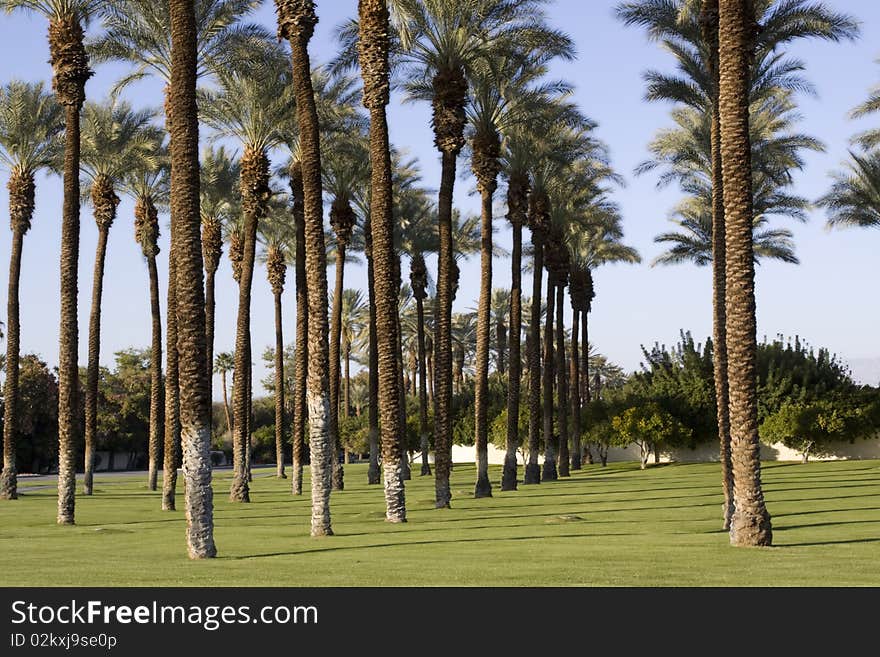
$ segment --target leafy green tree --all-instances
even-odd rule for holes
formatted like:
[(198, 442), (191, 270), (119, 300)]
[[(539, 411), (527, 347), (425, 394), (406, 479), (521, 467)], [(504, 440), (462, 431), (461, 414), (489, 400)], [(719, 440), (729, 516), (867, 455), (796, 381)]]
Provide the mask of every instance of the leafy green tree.
[(620, 445), (636, 444), (640, 450), (640, 469), (646, 469), (650, 454), (664, 448), (672, 447), (685, 441), (690, 438), (691, 431), (654, 401), (628, 408), (611, 418), (611, 424)]

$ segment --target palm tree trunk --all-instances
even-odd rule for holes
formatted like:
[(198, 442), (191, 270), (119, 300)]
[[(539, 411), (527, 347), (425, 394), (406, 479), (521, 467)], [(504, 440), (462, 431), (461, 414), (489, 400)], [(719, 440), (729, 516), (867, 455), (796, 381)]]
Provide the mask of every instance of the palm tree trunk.
[(555, 289), (556, 285), (548, 272), (548, 284), (544, 336), (542, 417), (543, 421), (544, 460), (541, 481), (557, 480), (558, 476), (556, 461), (557, 446), (553, 431), (554, 350)]
[(294, 371), (294, 402), (292, 448), (292, 495), (302, 495), (302, 479), (305, 454), (305, 431), (307, 411), (306, 400), (306, 393), (308, 365), (308, 296), (305, 265), (305, 220), (303, 206), (302, 170), (298, 162), (291, 169), (291, 189), (293, 197), (293, 208), (295, 248), (296, 332)]
[(276, 464), (276, 477), (281, 478), (286, 478), (284, 463), (284, 447), (285, 425), (284, 402), (284, 363), (283, 356), (284, 348), (283, 341), (281, 292), (274, 294), (275, 318), (275, 418)]
[[(589, 357), (588, 326), (590, 307), (590, 301), (588, 299), (586, 308), (583, 313), (581, 324), (581, 367), (582, 387), (581, 392), (584, 403), (589, 404), (592, 400), (592, 391), (590, 377)], [(583, 447), (588, 465), (593, 463), (593, 457), (590, 444), (586, 443)], [(587, 277), (591, 276), (588, 269)], [(587, 429), (583, 426), (582, 431)]]
[(63, 201), (60, 264), (60, 318), (59, 341), (58, 408), (59, 441), (58, 446), (58, 524), (75, 524), (75, 488), (76, 454), (79, 401), (77, 291), (80, 220), (79, 214), (80, 202), (79, 172), (80, 160), (80, 111), (85, 99), (85, 83), (92, 74), (88, 67), (88, 58), (84, 45), (84, 34), (76, 12), (69, 12), (62, 18), (50, 21), (49, 31), (50, 60), (53, 70), (53, 87), (59, 102), (65, 109), (65, 131), (63, 177)]
[[(399, 433), (400, 451), (400, 476), (403, 481), (411, 480), (411, 471), (409, 461), (409, 454), (408, 443), (405, 429), (406, 425), (406, 388), (404, 378), (404, 367), (402, 343), (402, 331), (399, 314), (395, 311), (395, 321), (397, 329), (397, 354), (398, 386), (397, 390), (398, 398)], [(400, 262), (395, 255), (395, 264), (397, 275), (400, 271)], [(398, 275), (395, 287), (399, 290), (400, 280)]]
[(209, 399), (213, 400), (213, 381), (214, 349), (215, 313), (215, 281), (216, 269), (208, 268), (205, 274), (205, 303), (206, 325), (206, 352), (207, 370), (209, 390)]
[(157, 488), (158, 461), (163, 439), (162, 413), (163, 399), (162, 360), (162, 333), (158, 275), (155, 255), (147, 258), (149, 274), (152, 333), (150, 370), (151, 376), (150, 409), (149, 432), (149, 462), (148, 489), (154, 492)]
[(247, 371), (247, 390), (246, 394), (247, 404), (247, 439), (245, 445), (245, 457), (244, 461), (248, 483), (253, 482), (252, 465), (252, 446), (254, 426), (253, 403), (253, 373), (252, 362), (249, 360)]
[(315, 536), (332, 535), (330, 511), (330, 494), (334, 440), (329, 423), (330, 408), (329, 401), (330, 392), (328, 343), (326, 254), (323, 227), (319, 126), (312, 83), (308, 46), (317, 20), (313, 2), (279, 3), (279, 20), (280, 35), (289, 39), (292, 53), (293, 85), (301, 139), (305, 226), (305, 259), (308, 294), (308, 377), (306, 393), (309, 419), (312, 501), (311, 535)]
[(726, 291), (725, 287), (726, 269), (725, 229), (720, 111), (717, 85), (719, 81), (718, 56), (718, 0), (708, 0), (703, 3), (701, 22), (704, 40), (710, 45), (709, 69), (716, 86), (713, 98), (711, 134), (712, 198), (712, 254), (713, 276), (713, 349), (714, 381), (716, 397), (717, 419), (724, 500), (722, 510), (723, 529), (729, 530), (733, 509), (733, 480), (731, 459), (729, 401), (725, 317)]
[(420, 475), (424, 476), (432, 474), (429, 462), (429, 454), (427, 381), (424, 317), (424, 300), (420, 294), (416, 297), (417, 319), (417, 332), (419, 395), (419, 418), (420, 448), (422, 460)]
[(80, 102), (79, 106), (67, 104), (65, 108), (66, 119), (63, 181), (64, 195), (62, 216), (60, 296), (61, 300), (59, 362), (59, 400), (58, 423), (59, 430), (58, 465), (58, 524), (75, 524), (75, 486), (79, 374), (78, 369), (77, 278), (80, 224), (79, 215), (80, 198), (79, 179), (80, 141)]
[(434, 346), (435, 374), (434, 420), (435, 430), (435, 504), (437, 508), (450, 508), (451, 492), (449, 480), (451, 459), (452, 347), (451, 331), (453, 255), (452, 224), (452, 199), (456, 167), (456, 154), (445, 151), (442, 156), (442, 169), (438, 208), (439, 247), (438, 260), (438, 272)]
[(475, 391), (475, 440), (477, 475), (474, 493), (475, 498), (492, 497), (491, 486), (488, 475), (488, 383), (492, 273), (492, 187), (488, 184), (482, 184), (481, 199), (481, 275), (476, 334)]
[[(19, 286), (24, 232), (26, 223), (13, 220), (13, 230), (7, 305), (7, 330), (6, 377), (4, 389), (3, 468), (0, 478), (0, 499), (12, 500), (17, 498), (16, 435), (18, 424), (18, 398), (20, 339), (19, 300)], [(10, 206), (13, 205), (14, 184), (10, 180)], [(30, 187), (31, 199), (33, 198), (33, 181), (31, 177)]]
[(227, 423), (227, 432), (232, 433), (232, 423), (228, 401), (227, 390), (227, 383), (226, 370), (221, 370), (221, 380), (223, 391), (223, 399), (225, 415)]
[(340, 377), (340, 361), (342, 296), (344, 284), (344, 275), (346, 248), (344, 241), (337, 239), (333, 312), (330, 330), (330, 372), (330, 405), (329, 430), (334, 442), (332, 490), (344, 490), (344, 467), (339, 458), (342, 448), (338, 429)]
[(87, 380), (85, 395), (85, 447), (83, 493), (92, 496), (93, 488), (93, 476), (97, 423), (97, 402), (99, 370), (101, 309), (104, 268), (109, 228), (99, 228), (93, 277), (92, 300), (89, 329)]
[(769, 546), (772, 542), (771, 520), (765, 505), (761, 485), (757, 409), (757, 349), (754, 280), (752, 180), (749, 109), (750, 66), (755, 30), (752, 6), (748, 0), (721, 0), (720, 5), (719, 44), (720, 80), (719, 88), (724, 209), (726, 228), (726, 323), (728, 358), (733, 365), (728, 371), (730, 406), (731, 457), (734, 480), (734, 512), (731, 520), (730, 539), (734, 546)]
[(582, 465), (581, 428), (580, 424), (581, 404), (580, 378), (579, 333), (579, 309), (572, 307), (571, 353), (569, 363), (569, 376), (570, 388), (569, 393), (572, 423), (572, 445), (570, 461), (571, 470), (580, 470)]
[(350, 397), (350, 371), (351, 345), (347, 340), (344, 349), (344, 376), (343, 399), (343, 417), (349, 418), (351, 414)]
[(368, 427), (369, 453), (368, 484), (373, 485), (381, 483), (381, 478), (378, 459), (379, 449), (378, 390), (379, 386), (378, 371), (378, 355), (376, 329), (376, 310), (374, 276), (372, 251), (371, 224), (368, 218), (365, 224), (369, 314), (368, 375)]
[(180, 414), (187, 528), (186, 537), (189, 556), (192, 560), (217, 556), (213, 535), (213, 496), (211, 483), (212, 471), (210, 455), (211, 437), (211, 409), (206, 358), (205, 306), (199, 206), (199, 181), (198, 123), (196, 97), (197, 36), (194, 3), (187, 0), (170, 0), (172, 54), (171, 81), (171, 134), (170, 145), (171, 165), (172, 231), (178, 234), (171, 236), (180, 259), (176, 272), (180, 400)]
[(426, 337), (426, 368), (428, 388), (428, 402), (432, 405), (434, 402), (434, 378), (433, 355), (433, 341), (429, 344), (427, 336)]
[(521, 324), (521, 291), (522, 225), (521, 220), (517, 219), (512, 222), (513, 235), (511, 281), (509, 347), (510, 355), (508, 373), (506, 451), (501, 484), (502, 491), (517, 490), (517, 450), (519, 446), (519, 424), (521, 371), (520, 335), (519, 328)]
[[(169, 263), (166, 330), (166, 369), (165, 392), (165, 417), (163, 471), (163, 493), (162, 510), (176, 510), (177, 453), (179, 449), (181, 436), (180, 415), (180, 396), (177, 340), (178, 342), (177, 281), (177, 253), (173, 240), (169, 250)], [(172, 218), (172, 235), (175, 231)]]
[(560, 477), (570, 477), (569, 466), (568, 419), (567, 376), (564, 323), (565, 286), (560, 282), (556, 287), (556, 375), (559, 440), (558, 473)]
[(533, 290), (531, 300), (530, 328), (527, 343), (527, 354), (529, 365), (529, 453), (524, 475), (524, 484), (536, 484), (541, 482), (539, 463), (538, 465), (540, 429), (542, 420), (541, 391), (542, 371), (541, 373), (540, 327), (543, 263), (543, 237), (533, 229), (532, 233), (533, 253)]
[(229, 501), (249, 503), (250, 459), (251, 402), (250, 397), (251, 380), (250, 365), (252, 360), (250, 327), (251, 297), (255, 261), (258, 221), (263, 212), (263, 193), (268, 189), (269, 163), (265, 151), (247, 146), (241, 160), (241, 181), (243, 214), (245, 219), (244, 238), (239, 286), (239, 298), (235, 350), (235, 375), (233, 383), (233, 474)]

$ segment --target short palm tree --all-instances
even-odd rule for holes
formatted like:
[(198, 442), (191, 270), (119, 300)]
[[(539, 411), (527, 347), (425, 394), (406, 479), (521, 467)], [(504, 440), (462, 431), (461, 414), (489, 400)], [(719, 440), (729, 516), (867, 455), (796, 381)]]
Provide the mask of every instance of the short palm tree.
[(329, 430), (330, 403), (329, 354), (329, 339), (326, 307), (327, 299), (326, 253), (324, 240), (321, 180), (321, 159), (318, 112), (308, 49), (317, 20), (314, 0), (275, 0), (279, 37), (289, 41), (292, 53), (292, 75), (298, 128), (304, 219), (305, 271), (307, 282), (308, 312), (308, 355), (309, 363), (306, 393), (309, 412), (309, 432), (311, 467), (312, 503), (311, 535), (316, 536), (332, 535), (330, 508), (330, 491), (332, 480), (332, 460), (334, 451), (334, 437)]
[(146, 166), (158, 166), (160, 130), (151, 124), (153, 112), (149, 110), (134, 111), (128, 103), (111, 100), (101, 104), (87, 103), (83, 112), (81, 167), (86, 176), (88, 193), (94, 210), (94, 216), (98, 229), (98, 237), (93, 275), (92, 302), (89, 328), (87, 380), (85, 390), (85, 457), (83, 493), (91, 496), (93, 489), (94, 454), (97, 429), (97, 404), (99, 369), (101, 311), (104, 269), (109, 232), (116, 215), (116, 209), (120, 201), (116, 191), (121, 181), (131, 170)]
[(217, 148), (208, 148), (204, 150), (200, 162), (200, 208), (202, 227), (202, 249), (205, 268), (206, 337), (207, 349), (207, 360), (213, 369), (214, 332), (215, 328), (215, 279), (222, 255), (223, 233), (225, 225), (240, 213), (240, 191), (237, 186), (241, 173), (238, 158), (229, 152), (222, 145)]
[(130, 169), (122, 179), (119, 185), (120, 190), (135, 201), (135, 238), (140, 246), (148, 267), (151, 320), (151, 345), (150, 368), (151, 381), (148, 460), (148, 488), (152, 491), (157, 489), (158, 458), (164, 439), (164, 427), (162, 423), (162, 413), (164, 401), (164, 390), (162, 372), (162, 333), (159, 284), (156, 258), (160, 251), (158, 241), (160, 232), (158, 214), (160, 209), (167, 209), (169, 201), (169, 164), (166, 150), (162, 146), (163, 136), (155, 130), (156, 143), (153, 149), (157, 156), (148, 160), (141, 160), (139, 165)]
[(16, 432), (18, 423), (20, 334), (19, 305), (19, 284), (24, 236), (30, 228), (35, 204), (35, 175), (42, 170), (56, 168), (61, 150), (62, 109), (53, 95), (46, 91), (42, 83), (30, 83), (14, 80), (0, 88), (0, 165), (11, 174), (7, 185), (9, 192), (10, 226), (12, 230), (6, 334), (6, 377), (4, 388), (3, 470), (0, 476), (0, 499), (17, 499)]
[(84, 42), (84, 28), (90, 20), (105, 9), (104, 0), (0, 0), (0, 8), (7, 13), (20, 10), (40, 14), (49, 21), (48, 38), (51, 64), (53, 71), (53, 88), (58, 103), (64, 108), (65, 118), (63, 173), (64, 196), (62, 214), (60, 272), (59, 390), (58, 507), (57, 523), (62, 524), (75, 524), (75, 485), (79, 375), (78, 370), (77, 272), (78, 268), (80, 189), (79, 185), (80, 147), (80, 112), (85, 101), (85, 83), (92, 75)]
[(348, 418), (351, 414), (351, 384), (350, 365), (353, 348), (365, 330), (365, 320), (368, 321), (368, 308), (365, 302), (363, 294), (360, 290), (350, 289), (345, 289), (341, 297), (341, 307), (340, 328), (341, 340), (341, 355), (343, 360), (342, 411), (342, 416)]
[(240, 165), (241, 208), (243, 217), (242, 256), (239, 278), (239, 298), (236, 340), (236, 375), (233, 385), (233, 479), (229, 499), (239, 502), (249, 502), (247, 446), (248, 436), (249, 398), (247, 392), (249, 379), (248, 365), (251, 361), (250, 326), (251, 293), (259, 222), (266, 216), (271, 192), (269, 185), (270, 169), (269, 150), (281, 144), (283, 139), (280, 129), (293, 106), (286, 75), (278, 75), (278, 67), (285, 57), (280, 48), (270, 50), (267, 45), (264, 52), (258, 52), (247, 74), (232, 70), (217, 73), (219, 87), (216, 91), (204, 92), (200, 104), (203, 120), (215, 130), (216, 136), (238, 139), (244, 147)]
[(211, 401), (208, 395), (208, 367), (206, 361), (203, 267), (200, 239), (198, 113), (196, 87), (197, 55), (197, 30), (193, 2), (186, 0), (169, 0), (171, 35), (171, 78), (169, 104), (171, 179), (171, 249), (179, 260), (175, 284), (179, 332), (178, 352), (181, 366), (179, 371), (181, 439), (185, 482), (186, 536), (189, 557), (193, 559), (212, 558), (217, 553), (213, 533), (213, 496), (210, 452), (211, 440)]
[(265, 264), (268, 281), (273, 292), (275, 324), (274, 375), (275, 428), (276, 458), (276, 477), (286, 478), (284, 466), (284, 444), (286, 433), (284, 372), (284, 346), (282, 326), (282, 299), (288, 266), (292, 261), (292, 255), (295, 251), (292, 224), (285, 199), (278, 199), (269, 206), (267, 215), (263, 219), (259, 228), (263, 251), (260, 258)]
[(225, 430), (231, 434), (233, 430), (233, 425), (228, 400), (227, 373), (234, 371), (235, 363), (234, 354), (227, 352), (221, 352), (215, 356), (213, 371), (220, 375), (225, 415), (227, 426)]
[(496, 372), (503, 377), (507, 368), (507, 350), (509, 345), (508, 332), (508, 323), (510, 319), (510, 290), (506, 288), (493, 288), (492, 295), (490, 323), (494, 328), (494, 337)]

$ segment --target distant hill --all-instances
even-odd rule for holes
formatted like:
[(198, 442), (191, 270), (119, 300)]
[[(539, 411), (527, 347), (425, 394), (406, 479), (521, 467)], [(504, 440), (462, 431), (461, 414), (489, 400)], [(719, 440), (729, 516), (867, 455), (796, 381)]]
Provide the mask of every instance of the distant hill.
[(857, 358), (845, 359), (851, 368), (853, 377), (858, 384), (877, 386), (880, 385), (880, 357), (872, 358)]

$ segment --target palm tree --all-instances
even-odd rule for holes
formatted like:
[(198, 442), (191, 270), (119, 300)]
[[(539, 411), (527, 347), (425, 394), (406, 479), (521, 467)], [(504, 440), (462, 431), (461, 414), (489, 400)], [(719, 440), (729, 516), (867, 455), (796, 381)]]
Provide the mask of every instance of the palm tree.
[(145, 165), (156, 166), (161, 132), (150, 123), (154, 113), (149, 110), (134, 111), (128, 103), (111, 101), (102, 104), (88, 103), (84, 106), (83, 121), (81, 167), (87, 177), (87, 188), (94, 210), (94, 215), (98, 230), (98, 237), (93, 277), (92, 302), (89, 329), (89, 349), (85, 398), (85, 459), (83, 489), (84, 495), (92, 495), (94, 456), (97, 426), (97, 404), (99, 369), (101, 308), (105, 259), (110, 227), (114, 221), (120, 200), (115, 190), (126, 174)]
[(221, 383), (222, 387), (224, 408), (227, 425), (227, 432), (232, 433), (233, 427), (228, 400), (227, 391), (227, 373), (234, 370), (235, 362), (233, 353), (227, 352), (220, 352), (215, 358), (213, 371), (221, 375)]
[(189, 557), (193, 559), (216, 557), (216, 548), (213, 537), (213, 496), (211, 484), (211, 401), (208, 397), (208, 376), (205, 339), (205, 316), (202, 255), (200, 242), (198, 113), (196, 95), (197, 33), (193, 2), (185, 0), (170, 0), (171, 48), (171, 79), (169, 101), (171, 174), (172, 252), (180, 255), (175, 282), (179, 333), (178, 337), (181, 433), (187, 528), (186, 534)]
[(211, 370), (209, 376), (213, 374), (214, 361), (215, 297), (215, 278), (222, 254), (223, 235), (224, 227), (240, 210), (240, 194), (236, 187), (241, 175), (239, 162), (235, 156), (227, 153), (223, 145), (218, 148), (208, 148), (203, 152), (200, 164), (200, 207), (202, 227), (202, 248), (205, 267), (206, 336), (207, 348), (207, 361)]
[(268, 280), (273, 293), (275, 318), (274, 381), (276, 462), (276, 477), (286, 478), (284, 467), (284, 443), (286, 431), (284, 385), (284, 347), (282, 325), (282, 300), (288, 264), (295, 249), (292, 226), (291, 228), (286, 204), (282, 201), (272, 204), (260, 227), (264, 251), (262, 258), (266, 266)]
[(727, 352), (732, 366), (728, 371), (730, 402), (731, 457), (734, 485), (734, 510), (730, 524), (730, 538), (733, 545), (768, 546), (772, 543), (771, 520), (764, 502), (761, 483), (757, 413), (757, 390), (756, 361), (757, 349), (754, 286), (754, 260), (752, 234), (753, 212), (752, 204), (751, 149), (749, 134), (749, 68), (755, 47), (756, 19), (745, 3), (723, 0), (719, 5), (719, 108), (725, 225), (726, 269), (725, 275)]
[(510, 302), (511, 294), (508, 288), (494, 288), (492, 292), (491, 313), (490, 322), (494, 327), (496, 360), (496, 372), (502, 376), (507, 372), (507, 349), (510, 341), (508, 337), (508, 323), (510, 319)]
[(542, 25), (541, 0), (506, 1), (502, 0), (469, 0), (454, 2), (447, 0), (394, 0), (391, 7), (394, 26), (400, 39), (401, 58), (410, 98), (431, 101), (433, 109), (432, 123), (436, 145), (442, 156), (442, 170), (438, 206), (439, 243), (435, 351), (435, 474), (436, 506), (441, 509), (450, 505), (449, 479), (451, 444), (452, 354), (451, 327), (454, 268), (452, 234), (452, 201), (457, 157), (465, 143), (466, 108), (470, 77), (476, 62), (487, 59), (489, 53), (499, 52), (499, 44), (534, 41), (538, 35), (550, 42), (548, 32)]
[(420, 450), (422, 457), (420, 476), (431, 475), (431, 470), (428, 460), (429, 453), (427, 367), (426, 359), (425, 302), (429, 287), (429, 277), (424, 255), (437, 250), (436, 223), (436, 213), (427, 198), (426, 190), (415, 189), (403, 195), (399, 202), (401, 218), (406, 221), (401, 237), (401, 248), (410, 256), (410, 285), (416, 304), (416, 327), (419, 411)]
[(56, 167), (61, 148), (62, 110), (52, 94), (48, 93), (41, 82), (32, 84), (15, 80), (0, 88), (0, 164), (11, 173), (7, 185), (9, 192), (10, 226), (12, 230), (6, 334), (7, 344), (5, 365), (3, 451), (3, 469), (0, 475), (0, 499), (17, 499), (16, 430), (18, 425), (20, 324), (19, 315), (19, 285), (24, 237), (30, 227), (35, 205), (35, 176), (41, 170)]
[(333, 299), (333, 312), (330, 331), (330, 432), (335, 438), (335, 452), (332, 490), (342, 490), (344, 486), (344, 471), (339, 459), (340, 444), (338, 433), (339, 393), (340, 383), (340, 353), (342, 298), (344, 287), (344, 273), (347, 250), (350, 245), (357, 220), (353, 202), (358, 193), (358, 188), (366, 184), (366, 175), (368, 159), (368, 149), (355, 124), (348, 131), (331, 137), (325, 141), (323, 152), (327, 154), (323, 159), (323, 187), (331, 199), (330, 220), (335, 236), (335, 285)]
[(351, 414), (351, 387), (350, 364), (353, 347), (364, 331), (364, 321), (367, 316), (368, 308), (364, 301), (362, 291), (353, 289), (345, 289), (341, 297), (341, 316), (340, 320), (341, 348), (341, 353), (344, 364), (343, 372), (344, 380), (342, 399), (342, 416), (348, 418)]
[[(681, 76), (670, 76), (653, 72), (647, 74), (649, 99), (671, 100), (690, 106), (705, 117), (707, 141), (711, 141), (709, 156), (703, 168), (708, 171), (710, 184), (713, 267), (713, 336), (715, 378), (723, 485), (725, 497), (723, 515), (725, 528), (729, 527), (733, 489), (729, 428), (727, 354), (724, 311), (725, 303), (725, 231), (723, 181), (721, 173), (720, 138), (718, 27), (718, 2), (699, 0), (639, 0), (618, 5), (618, 14), (626, 23), (642, 25), (677, 58)], [(814, 37), (836, 41), (845, 38), (852, 38), (858, 33), (858, 24), (850, 17), (830, 11), (820, 3), (810, 5), (804, 0), (785, 1), (762, 0), (748, 4), (749, 20), (760, 27), (754, 36), (748, 70), (750, 99), (754, 102), (783, 90), (798, 90), (810, 87), (799, 74), (804, 65), (797, 60), (786, 59), (780, 47), (794, 39)]]
[(241, 204), (243, 217), (242, 254), (239, 277), (239, 298), (235, 353), (236, 365), (233, 386), (233, 477), (229, 499), (238, 502), (249, 502), (247, 445), (249, 441), (249, 365), (251, 361), (250, 326), (251, 293), (259, 222), (266, 216), (271, 192), (269, 185), (269, 150), (282, 142), (281, 126), (292, 108), (286, 77), (277, 73), (282, 53), (268, 48), (252, 57), (247, 74), (232, 70), (218, 73), (219, 90), (203, 93), (200, 105), (205, 122), (215, 130), (217, 137), (235, 138), (242, 142), (244, 149), (240, 165)]
[(85, 100), (85, 83), (92, 74), (84, 44), (84, 27), (92, 17), (104, 9), (103, 0), (0, 0), (0, 8), (9, 13), (18, 10), (39, 13), (49, 21), (48, 38), (55, 96), (65, 113), (65, 134), (63, 172), (63, 196), (60, 271), (60, 294), (61, 302), (59, 344), (59, 389), (58, 510), (57, 523), (74, 525), (75, 507), (75, 466), (79, 379), (77, 359), (78, 343), (77, 296), (80, 191), (79, 184), (80, 148), (80, 111)]
[(159, 253), (158, 241), (160, 232), (158, 218), (158, 210), (167, 208), (169, 201), (169, 165), (167, 151), (162, 146), (163, 136), (154, 130), (156, 162), (141, 161), (140, 166), (130, 169), (119, 184), (120, 190), (135, 200), (135, 237), (147, 262), (149, 279), (152, 336), (150, 364), (151, 382), (149, 429), (148, 488), (152, 491), (157, 490), (157, 476), (159, 455), (164, 438), (162, 419), (164, 392), (162, 373), (162, 336), (159, 281), (156, 258)]
[(865, 155), (851, 153), (851, 159), (847, 171), (834, 173), (834, 182), (829, 192), (817, 201), (817, 205), (825, 208), (829, 212), (828, 227), (880, 227), (880, 151), (874, 151)]
[(312, 513), (311, 532), (313, 536), (332, 535), (329, 503), (335, 438), (329, 431), (329, 343), (326, 307), (327, 291), (326, 255), (324, 241), (321, 183), (321, 165), (318, 118), (308, 50), (308, 44), (313, 34), (317, 19), (314, 0), (276, 0), (279, 36), (291, 42), (293, 86), (299, 128), (305, 223), (305, 260), (308, 294), (308, 379), (306, 395), (309, 412), (309, 432), (312, 474)]

